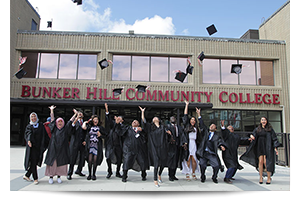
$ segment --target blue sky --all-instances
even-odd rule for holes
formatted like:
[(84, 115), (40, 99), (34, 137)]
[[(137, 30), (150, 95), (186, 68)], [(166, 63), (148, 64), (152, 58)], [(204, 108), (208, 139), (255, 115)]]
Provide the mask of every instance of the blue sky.
[(38, 7), (38, 11), (41, 17), (41, 30), (50, 30), (46, 28), (46, 21), (53, 19), (53, 25), (52, 30), (67, 31), (102, 32), (119, 32), (128, 33), (128, 29), (134, 29), (135, 33), (152, 34), (162, 34), (200, 36), (209, 36), (206, 30), (207, 25), (215, 24), (218, 31), (211, 37), (219, 37), (238, 38), (244, 34), (248, 29), (258, 29), (263, 20), (269, 17), (287, 1), (285, 0), (253, 0), (249, 1), (243, 0), (188, 0), (184, 1), (158, 0), (146, 1), (128, 0), (124, 1), (120, 0), (112, 0), (108, 1), (98, 0), (83, 0), (83, 4), (78, 6), (70, 0), (29, 0), (34, 7)]

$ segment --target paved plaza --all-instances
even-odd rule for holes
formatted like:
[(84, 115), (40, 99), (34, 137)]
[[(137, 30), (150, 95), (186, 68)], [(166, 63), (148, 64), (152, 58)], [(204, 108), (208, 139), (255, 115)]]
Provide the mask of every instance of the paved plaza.
[[(28, 182), (22, 179), (25, 172), (23, 167), (25, 147), (17, 146), (12, 146), (10, 149), (10, 190), (13, 191), (290, 191), (290, 168), (276, 165), (275, 172), (270, 185), (266, 185), (266, 177), (264, 180), (264, 184), (258, 184), (259, 177), (258, 172), (251, 166), (241, 161), (239, 162), (245, 169), (238, 171), (232, 184), (225, 183), (223, 180), (225, 173), (219, 172), (218, 177), (219, 183), (217, 184), (213, 183), (211, 179), (212, 173), (212, 168), (208, 166), (206, 175), (207, 179), (205, 183), (201, 183), (199, 179), (197, 180), (187, 181), (184, 174), (177, 170), (177, 176), (180, 180), (172, 182), (168, 180), (168, 171), (165, 167), (162, 177), (163, 183), (161, 183), (159, 188), (155, 187), (153, 181), (153, 170), (152, 166), (147, 172), (147, 180), (142, 182), (140, 173), (130, 170), (128, 174), (128, 179), (126, 183), (123, 183), (120, 178), (115, 177), (115, 173), (110, 179), (106, 179), (107, 169), (105, 160), (97, 169), (97, 180), (93, 181), (92, 180), (88, 181), (85, 176), (84, 178), (74, 174), (72, 180), (67, 180), (66, 177), (62, 177), (62, 183), (58, 184), (56, 181), (56, 177), (54, 177), (54, 184), (50, 185), (48, 182), (48, 178), (44, 175), (46, 167), (44, 163), (41, 168), (38, 168), (39, 181), (39, 185), (34, 185), (33, 182)], [(82, 171), (87, 175), (87, 163)], [(197, 177), (199, 178), (200, 174), (198, 172)]]

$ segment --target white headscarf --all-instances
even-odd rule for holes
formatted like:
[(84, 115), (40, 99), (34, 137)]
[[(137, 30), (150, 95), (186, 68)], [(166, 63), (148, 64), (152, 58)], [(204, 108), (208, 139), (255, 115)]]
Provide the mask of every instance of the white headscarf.
[[(32, 112), (30, 115), (29, 120), (30, 118), (30, 124), (32, 125), (36, 125), (38, 122), (39, 121), (38, 116), (35, 112)], [(32, 115), (36, 115), (37, 120), (34, 122), (31, 121), (31, 117)]]

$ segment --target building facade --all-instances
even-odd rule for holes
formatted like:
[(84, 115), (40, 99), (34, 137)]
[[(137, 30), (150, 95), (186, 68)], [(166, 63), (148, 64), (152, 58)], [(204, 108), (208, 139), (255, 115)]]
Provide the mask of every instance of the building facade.
[[(289, 132), (289, 102), (286, 47), (286, 42), (277, 40), (256, 40), (162, 35), (124, 34), (76, 32), (65, 32), (30, 30), (18, 30), (12, 59), (17, 63), (20, 56), (27, 57), (26, 63), (22, 65), (27, 73), (22, 79), (11, 78), (10, 94), (11, 104), (11, 143), (22, 143), (25, 126), (28, 122), (30, 113), (34, 111), (39, 115), (40, 120), (45, 121), (49, 114), (48, 106), (53, 104), (57, 106), (56, 116), (61, 116), (68, 120), (72, 115), (72, 108), (79, 108), (83, 110), (86, 121), (93, 114), (98, 114), (104, 122), (104, 103), (108, 103), (111, 113), (115, 115), (124, 115), (126, 124), (135, 119), (141, 120), (138, 106), (146, 107), (146, 117), (149, 121), (156, 115), (166, 124), (171, 115), (175, 115), (180, 124), (186, 99), (190, 104), (190, 115), (195, 115), (195, 107), (202, 107), (202, 116), (206, 124), (215, 123), (219, 125), (221, 119), (234, 126), (235, 130), (239, 132), (251, 132), (258, 125), (261, 116), (268, 117), (276, 132)], [(186, 71), (188, 57), (194, 67), (193, 74), (188, 74), (186, 80), (182, 83), (174, 79), (176, 70)], [(105, 58), (112, 60), (113, 64), (103, 70), (97, 62)], [(232, 64), (242, 64), (242, 71), (239, 75), (230, 73)], [(139, 93), (136, 89), (136, 85), (148, 85), (151, 87), (144, 93)], [(123, 92), (120, 96), (114, 96), (112, 89), (124, 87)], [(18, 69), (19, 65), (15, 64), (11, 66), (11, 77)], [(197, 57), (203, 51), (206, 59), (199, 63)]]

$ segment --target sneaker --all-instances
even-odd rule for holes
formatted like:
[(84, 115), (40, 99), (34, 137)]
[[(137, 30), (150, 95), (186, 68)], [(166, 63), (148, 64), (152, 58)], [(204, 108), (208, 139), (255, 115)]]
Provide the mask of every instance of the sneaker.
[(38, 180), (34, 180), (34, 185), (35, 185), (39, 184)]
[(29, 182), (34, 181), (32, 180), (28, 177), (24, 175), (23, 178), (25, 180)]
[(62, 182), (61, 178), (59, 178), (61, 177), (57, 178), (57, 183), (61, 184)]
[(49, 184), (53, 184), (53, 178), (49, 178)]

